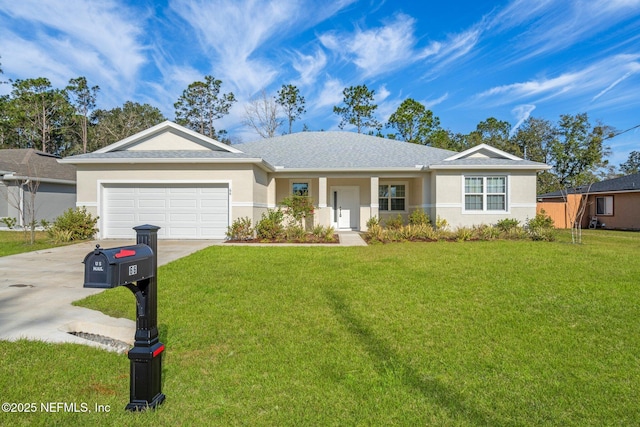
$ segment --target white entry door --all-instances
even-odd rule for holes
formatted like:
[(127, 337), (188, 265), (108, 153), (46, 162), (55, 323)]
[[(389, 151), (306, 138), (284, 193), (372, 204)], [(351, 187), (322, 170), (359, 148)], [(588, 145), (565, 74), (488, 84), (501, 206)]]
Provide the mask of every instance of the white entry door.
[(338, 229), (359, 229), (359, 187), (332, 187), (334, 223)]

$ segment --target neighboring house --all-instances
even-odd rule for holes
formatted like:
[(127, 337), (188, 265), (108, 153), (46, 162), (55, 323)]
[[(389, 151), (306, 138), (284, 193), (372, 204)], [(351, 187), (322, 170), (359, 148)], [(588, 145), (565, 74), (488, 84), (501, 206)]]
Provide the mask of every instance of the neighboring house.
[(148, 223), (160, 226), (159, 238), (224, 238), (228, 226), (237, 218), (249, 217), (254, 225), (269, 208), (275, 208), (284, 198), (293, 194), (308, 194), (315, 204), (314, 223), (339, 229), (365, 230), (367, 221), (372, 217), (386, 218), (400, 214), (405, 218), (415, 209), (424, 209), (432, 219), (445, 218), (452, 227), (494, 223), (503, 218), (514, 218), (523, 221), (536, 215), (536, 171), (548, 169), (546, 165), (525, 160), (486, 145), (480, 145), (461, 153), (349, 132), (305, 132), (229, 146), (167, 121), (95, 152), (64, 158), (61, 163), (76, 165), (78, 185), (77, 205), (86, 207), (100, 218), (99, 226), (101, 238), (128, 238), (133, 236), (132, 226)]
[(66, 210), (76, 206), (76, 168), (70, 164), (58, 164), (59, 157), (32, 149), (2, 149), (0, 153), (0, 218), (7, 217), (17, 219), (19, 225), (29, 224), (31, 220), (30, 214), (34, 212), (36, 222), (43, 220), (52, 221)]
[(575, 215), (581, 204), (586, 203), (581, 225), (584, 229), (591, 225), (599, 227), (603, 226), (608, 229), (633, 230), (640, 230), (640, 173), (607, 180), (571, 189), (567, 191), (549, 193), (538, 196), (538, 210), (544, 209), (554, 220), (557, 227), (562, 228), (570, 228), (570, 223), (562, 218), (562, 211), (567, 212), (566, 216)]

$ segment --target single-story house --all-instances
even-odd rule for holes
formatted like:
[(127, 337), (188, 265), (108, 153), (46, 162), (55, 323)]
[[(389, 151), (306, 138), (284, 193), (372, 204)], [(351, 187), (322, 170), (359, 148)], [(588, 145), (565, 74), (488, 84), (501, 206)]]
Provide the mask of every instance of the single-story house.
[(35, 221), (45, 220), (52, 221), (68, 209), (76, 207), (76, 167), (70, 164), (59, 164), (57, 160), (61, 157), (31, 149), (1, 149), (0, 154), (0, 218), (15, 218), (20, 226), (31, 223), (31, 214), (35, 214)]
[(582, 228), (603, 226), (608, 229), (631, 230), (640, 230), (640, 173), (602, 181), (563, 191), (548, 193), (538, 196), (538, 210), (544, 209), (554, 220), (557, 226), (567, 228), (571, 225), (562, 219), (562, 212), (575, 216), (575, 212), (586, 202), (581, 224)]
[(371, 217), (408, 216), (414, 209), (423, 209), (434, 219), (442, 217), (453, 227), (494, 223), (503, 218), (514, 218), (523, 221), (536, 215), (536, 172), (549, 168), (545, 164), (527, 161), (487, 145), (480, 145), (461, 153), (349, 132), (303, 132), (235, 145), (226, 145), (171, 122), (167, 121), (92, 153), (64, 158), (60, 163), (76, 165), (78, 186), (77, 203), (99, 217), (100, 238), (129, 238), (133, 236), (132, 226), (148, 223), (160, 226), (159, 238), (224, 238), (227, 228), (236, 218), (249, 217), (254, 225), (268, 209), (276, 207), (284, 198), (293, 194), (306, 194), (312, 198), (315, 207), (313, 223), (340, 229), (363, 230)]

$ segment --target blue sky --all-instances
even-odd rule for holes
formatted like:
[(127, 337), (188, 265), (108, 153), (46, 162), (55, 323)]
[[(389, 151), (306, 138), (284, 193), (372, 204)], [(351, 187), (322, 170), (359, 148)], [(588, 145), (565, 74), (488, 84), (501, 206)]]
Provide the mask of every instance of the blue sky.
[[(305, 123), (312, 130), (336, 130), (340, 119), (331, 110), (341, 102), (344, 87), (363, 84), (375, 90), (379, 119), (384, 122), (405, 98), (411, 97), (423, 103), (441, 119), (442, 126), (455, 132), (468, 133), (489, 116), (510, 122), (515, 129), (529, 115), (557, 122), (560, 114), (588, 113), (592, 123), (600, 121), (621, 131), (640, 124), (640, 0), (526, 0), (498, 1), (450, 0), (445, 2), (349, 0), (212, 0), (120, 0), (84, 1), (0, 0), (0, 56), (5, 78), (48, 77), (55, 87), (64, 87), (70, 78), (85, 76), (91, 85), (100, 85), (99, 108), (114, 108), (128, 100), (155, 105), (170, 119), (174, 119), (174, 103), (188, 84), (209, 74), (223, 81), (222, 92), (232, 91), (239, 100), (229, 115), (219, 121), (218, 128), (226, 128), (235, 141), (252, 141), (259, 137), (243, 125), (244, 105), (262, 89), (273, 94), (283, 84), (296, 84), (307, 101), (307, 114), (293, 127), (296, 131)], [(625, 161), (630, 151), (640, 149), (640, 127), (610, 140), (613, 165)], [(1, 85), (0, 93), (8, 93), (9, 85)]]

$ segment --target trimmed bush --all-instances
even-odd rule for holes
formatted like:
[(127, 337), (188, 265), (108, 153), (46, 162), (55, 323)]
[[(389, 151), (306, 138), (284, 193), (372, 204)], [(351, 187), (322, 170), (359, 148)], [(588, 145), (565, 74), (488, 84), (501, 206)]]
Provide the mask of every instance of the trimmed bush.
[(409, 224), (414, 225), (423, 225), (430, 224), (430, 219), (428, 215), (421, 209), (416, 209), (408, 216)]
[(501, 231), (507, 233), (520, 225), (520, 221), (516, 219), (512, 219), (507, 218), (500, 220), (496, 223), (496, 227)]
[(55, 219), (52, 225), (47, 231), (52, 240), (65, 242), (77, 240), (84, 240), (91, 239), (98, 230), (96, 226), (99, 217), (94, 218), (91, 214), (87, 212), (85, 207), (74, 209), (70, 208), (61, 215)]
[(391, 229), (399, 229), (403, 227), (404, 226), (404, 222), (402, 217), (399, 213), (395, 218), (389, 218), (385, 220), (385, 224), (386, 228)]
[(226, 235), (228, 239), (235, 240), (249, 240), (253, 238), (254, 232), (251, 219), (247, 217), (242, 217), (244, 218), (239, 218), (233, 221), (232, 225), (227, 228)]
[(284, 218), (284, 213), (278, 208), (274, 209), (270, 209), (265, 213), (262, 214), (261, 219), (256, 225), (255, 230), (258, 238), (271, 240), (274, 239), (281, 239), (284, 235), (285, 229), (283, 224)]

